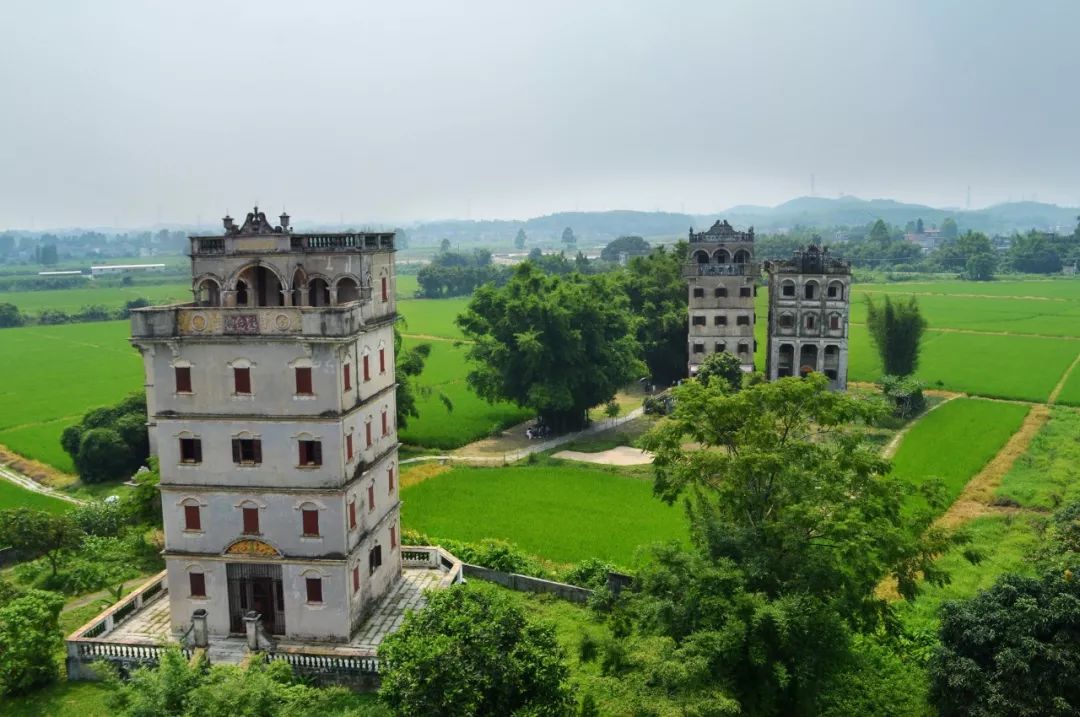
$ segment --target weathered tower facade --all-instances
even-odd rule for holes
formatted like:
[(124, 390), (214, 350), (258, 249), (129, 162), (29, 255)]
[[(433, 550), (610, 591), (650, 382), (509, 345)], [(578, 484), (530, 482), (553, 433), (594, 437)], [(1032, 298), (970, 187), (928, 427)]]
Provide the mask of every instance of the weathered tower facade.
[(695, 233), (692, 228), (689, 233), (689, 250), (683, 274), (688, 283), (689, 299), (689, 374), (694, 375), (708, 354), (726, 351), (739, 358), (744, 371), (754, 371), (754, 339), (756, 281), (760, 270), (754, 259), (754, 230), (737, 231), (726, 221), (718, 221), (705, 232)]
[(792, 259), (766, 262), (765, 269), (769, 277), (768, 343), (766, 373), (769, 380), (815, 371), (825, 374), (833, 388), (844, 389), (847, 384), (849, 320), (851, 274), (850, 263), (830, 256), (828, 249), (812, 244), (793, 254)]
[(286, 214), (275, 227), (257, 207), (239, 227), (227, 216), (223, 235), (190, 238), (194, 303), (134, 310), (132, 340), (144, 359), (152, 448), (159, 458), (170, 615), (174, 631), (191, 624), (194, 610), (204, 609), (210, 635), (244, 632), (244, 616), (257, 612), (267, 632), (296, 640), (345, 641), (401, 575), (393, 323), (396, 317), (393, 233), (293, 234)]

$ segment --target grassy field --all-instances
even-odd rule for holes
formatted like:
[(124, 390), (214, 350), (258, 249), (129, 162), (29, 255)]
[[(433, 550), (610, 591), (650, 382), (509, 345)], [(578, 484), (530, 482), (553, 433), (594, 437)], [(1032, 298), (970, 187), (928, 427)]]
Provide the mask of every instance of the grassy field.
[(687, 521), (680, 506), (667, 506), (652, 495), (652, 481), (624, 476), (614, 471), (552, 462), (546, 465), (499, 468), (455, 468), (402, 490), (402, 526), (436, 537), (472, 541), (494, 537), (515, 543), (524, 551), (558, 563), (571, 563), (596, 556), (622, 566), (630, 565), (638, 546), (672, 539), (687, 540)]
[(113, 403), (128, 393), (140, 389), (143, 383), (141, 363), (138, 353), (128, 344), (129, 323), (124, 321), (50, 326), (40, 326), (0, 330), (0, 374), (6, 377), (0, 385), (0, 443), (15, 451), (70, 472), (74, 468), (59, 444), (59, 437), (65, 427), (78, 420), (88, 409)]
[(453, 298), (449, 299), (417, 299), (399, 300), (397, 304), (398, 312), (404, 319), (404, 323), (398, 326), (404, 334), (460, 339), (464, 338), (462, 332), (454, 323), (455, 318), (464, 311), (468, 303), (469, 298)]
[(1080, 414), (1072, 410), (1056, 408), (1051, 411), (1050, 420), (1043, 426), (1032, 442), (1027, 452), (1017, 460), (1003, 479), (995, 495), (1007, 503), (1035, 509), (1052, 510), (1063, 504), (1080, 498)]
[[(932, 478), (939, 478), (945, 485), (947, 502), (951, 503), (960, 493), (965, 485), (1001, 448), (1022, 422), (1029, 409), (1023, 405), (976, 399), (957, 398), (939, 407), (919, 420), (904, 437), (894, 458), (894, 474), (917, 486)], [(908, 498), (911, 507), (923, 507), (927, 504), (921, 495), (914, 494)]]
[(96, 286), (90, 281), (85, 288), (59, 290), (37, 291), (0, 292), (0, 303), (10, 303), (16, 305), (21, 312), (36, 315), (47, 309), (61, 310), (70, 313), (89, 305), (102, 305), (110, 309), (122, 308), (127, 301), (139, 298), (146, 298), (152, 304), (166, 304), (192, 300), (190, 282), (179, 282), (156, 285), (114, 286)]
[(1080, 366), (1072, 371), (1057, 398), (1058, 403), (1075, 406), (1080, 406)]
[(0, 477), (0, 510), (5, 509), (24, 507), (56, 513), (64, 512), (74, 507), (71, 503), (30, 491), (12, 482)]
[[(424, 391), (417, 396), (417, 407), (421, 416), (409, 420), (408, 425), (399, 433), (403, 443), (442, 449), (456, 448), (527, 419), (531, 413), (506, 402), (491, 404), (476, 396), (466, 384), (465, 377), (468, 369), (465, 357), (466, 347), (442, 341), (429, 341), (432, 350), (423, 373), (416, 384)], [(450, 400), (454, 410), (449, 411), (441, 399), (440, 394)], [(406, 339), (406, 347), (424, 341), (413, 339)]]

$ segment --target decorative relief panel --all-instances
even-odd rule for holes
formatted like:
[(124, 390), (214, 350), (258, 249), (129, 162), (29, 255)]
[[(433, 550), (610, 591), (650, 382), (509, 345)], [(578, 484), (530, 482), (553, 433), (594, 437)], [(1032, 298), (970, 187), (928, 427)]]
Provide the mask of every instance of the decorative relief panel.
[(247, 310), (213, 309), (215, 308), (180, 310), (178, 317), (178, 327), (180, 335), (222, 335), (292, 334), (301, 332), (302, 328), (301, 314), (298, 310), (287, 307)]

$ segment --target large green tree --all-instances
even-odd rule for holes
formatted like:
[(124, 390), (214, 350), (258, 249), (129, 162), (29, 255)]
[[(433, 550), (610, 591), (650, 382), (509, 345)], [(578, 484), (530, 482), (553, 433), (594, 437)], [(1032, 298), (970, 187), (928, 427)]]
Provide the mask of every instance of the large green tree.
[(871, 338), (879, 354), (885, 375), (896, 376), (908, 376), (917, 369), (921, 345), (921, 339), (928, 323), (922, 316), (916, 299), (913, 295), (895, 302), (887, 294), (880, 305), (871, 298), (866, 296), (867, 314), (867, 324)]
[(58, 675), (58, 664), (55, 653), (62, 645), (58, 618), (64, 599), (56, 593), (35, 590), (31, 590), (15, 598), (0, 609), (0, 694), (12, 695), (25, 693), (54, 681)]
[(620, 387), (640, 377), (645, 368), (637, 356), (636, 324), (626, 297), (611, 277), (604, 275), (553, 276), (542, 273), (527, 261), (518, 266), (507, 285), (499, 288), (488, 285), (477, 290), (465, 312), (456, 320), (466, 336), (474, 341), (468, 350), (473, 366), (468, 375), (468, 382), (481, 397), (490, 401), (509, 400), (535, 411), (557, 432), (584, 426), (587, 408), (609, 401)]
[(688, 347), (686, 337), (688, 319), (687, 287), (681, 273), (687, 247), (686, 242), (679, 242), (671, 250), (660, 246), (645, 257), (633, 257), (628, 264), (616, 277), (629, 301), (630, 311), (637, 318), (636, 335), (641, 347), (642, 356), (655, 383), (666, 386), (687, 375)]
[(382, 662), (380, 698), (399, 715), (485, 716), (524, 715), (566, 715), (570, 706), (567, 669), (552, 626), (531, 622), (508, 597), (490, 589), (456, 586), (430, 594), (428, 605), (419, 612), (409, 612), (400, 628), (384, 640), (378, 651)]
[(80, 546), (84, 536), (83, 532), (71, 517), (65, 514), (56, 514), (24, 507), (0, 511), (0, 545), (10, 546), (31, 558), (43, 556), (49, 563), (54, 577), (57, 573), (60, 565), (70, 552)]
[(431, 350), (431, 345), (427, 343), (417, 344), (408, 349), (404, 348), (402, 335), (395, 325), (394, 334), (397, 377), (396, 402), (396, 425), (400, 428), (406, 427), (409, 419), (419, 417), (419, 412), (416, 406), (416, 395), (418, 390), (414, 383), (415, 378), (421, 374)]
[(1080, 715), (1080, 582), (1057, 571), (1038, 578), (1006, 574), (994, 586), (971, 599), (944, 603), (941, 612), (941, 646), (931, 662), (931, 700), (944, 717), (1018, 717), (1030, 715)]
[(600, 257), (602, 260), (614, 262), (619, 260), (621, 254), (626, 254), (629, 256), (639, 256), (648, 254), (650, 250), (650, 244), (639, 236), (621, 236), (607, 244), (601, 251)]
[(626, 608), (639, 632), (672, 638), (688, 665), (704, 663), (718, 690), (735, 698), (747, 714), (776, 715), (813, 713), (822, 697), (821, 687), (851, 664), (854, 634), (874, 634), (893, 623), (890, 605), (875, 593), (881, 579), (891, 575), (903, 597), (915, 597), (920, 580), (939, 585), (946, 579), (932, 558), (961, 539), (928, 526), (930, 513), (909, 514), (902, 510), (907, 485), (889, 475), (890, 465), (865, 438), (859, 424), (876, 420), (884, 409), (882, 402), (829, 391), (825, 377), (813, 375), (748, 386), (735, 394), (722, 382), (687, 382), (675, 390), (674, 414), (645, 438), (644, 446), (655, 452), (655, 493), (669, 503), (683, 496), (691, 520), (692, 550), (674, 546), (661, 550), (644, 570)]

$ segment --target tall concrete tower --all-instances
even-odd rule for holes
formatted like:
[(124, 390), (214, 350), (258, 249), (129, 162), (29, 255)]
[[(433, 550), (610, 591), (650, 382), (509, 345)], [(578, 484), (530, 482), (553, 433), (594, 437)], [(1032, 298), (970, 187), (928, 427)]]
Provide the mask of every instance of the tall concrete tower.
[(794, 253), (792, 259), (766, 262), (765, 269), (769, 276), (768, 342), (766, 373), (769, 380), (815, 371), (826, 374), (833, 388), (844, 389), (847, 384), (849, 321), (851, 273), (849, 262), (830, 256), (827, 248), (812, 244)]
[(712, 353), (726, 351), (739, 358), (744, 371), (754, 371), (754, 299), (759, 268), (754, 259), (754, 230), (737, 231), (726, 221), (718, 221), (705, 232), (695, 233), (692, 228), (689, 233), (690, 245), (682, 276), (688, 280), (689, 300), (689, 374), (694, 375), (705, 358)]
[(288, 214), (275, 227), (257, 207), (239, 227), (226, 216), (223, 235), (190, 237), (194, 302), (133, 311), (133, 341), (144, 359), (152, 450), (159, 458), (170, 615), (174, 631), (191, 623), (193, 610), (205, 609), (210, 635), (244, 632), (243, 616), (255, 610), (270, 633), (298, 640), (345, 641), (401, 575), (393, 325), (396, 315), (393, 233), (296, 234), (290, 230)]

